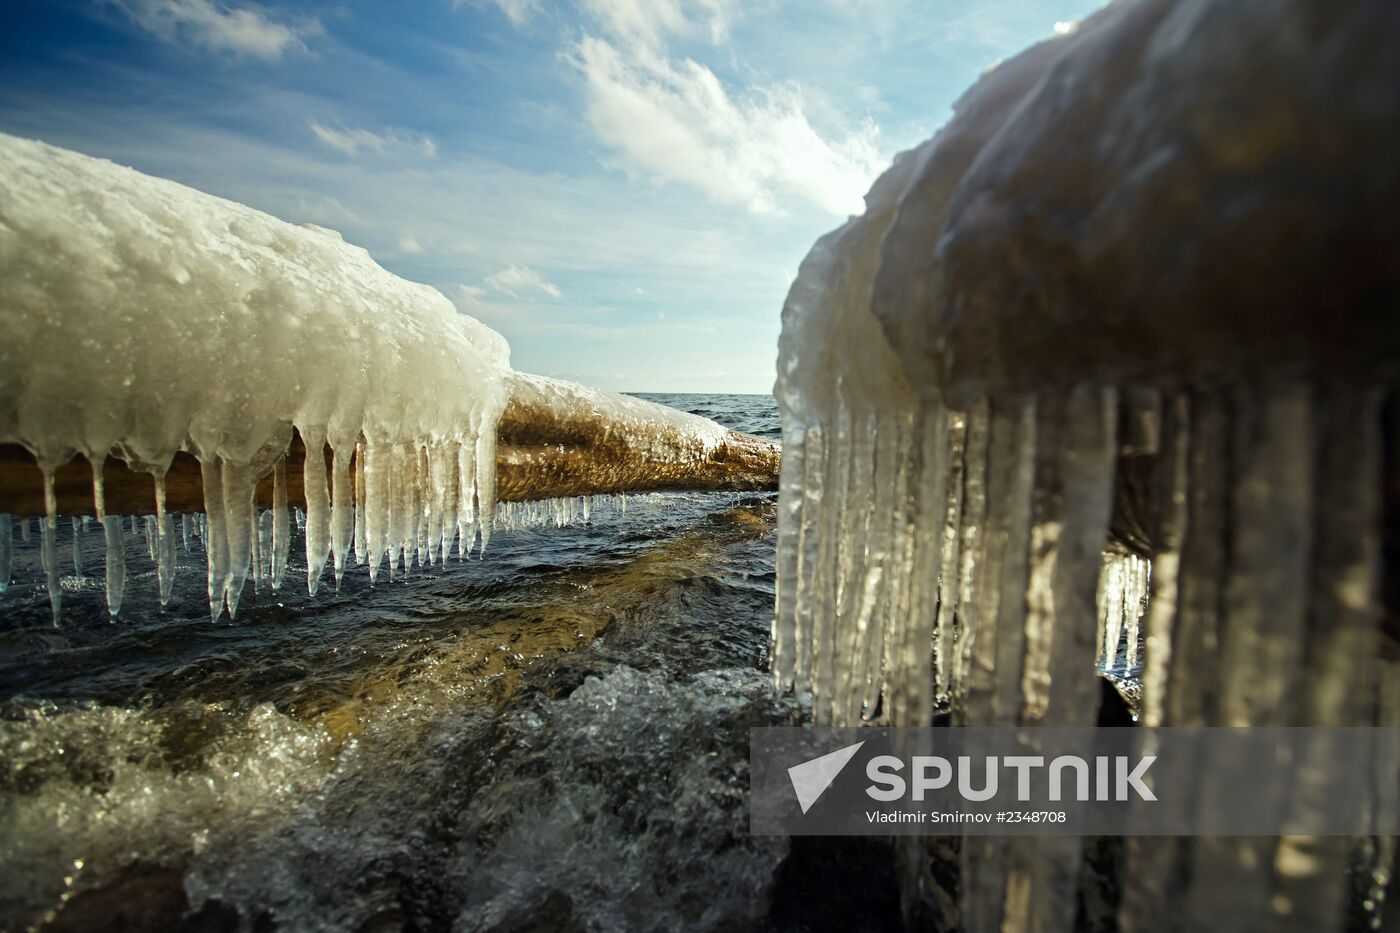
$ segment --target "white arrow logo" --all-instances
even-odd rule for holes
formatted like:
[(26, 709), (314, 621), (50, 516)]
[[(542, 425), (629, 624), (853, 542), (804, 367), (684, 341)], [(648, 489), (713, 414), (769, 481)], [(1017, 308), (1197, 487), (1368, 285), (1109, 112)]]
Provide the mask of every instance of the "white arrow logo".
[(834, 781), (864, 743), (862, 741), (789, 768), (788, 773), (803, 814), (807, 812)]

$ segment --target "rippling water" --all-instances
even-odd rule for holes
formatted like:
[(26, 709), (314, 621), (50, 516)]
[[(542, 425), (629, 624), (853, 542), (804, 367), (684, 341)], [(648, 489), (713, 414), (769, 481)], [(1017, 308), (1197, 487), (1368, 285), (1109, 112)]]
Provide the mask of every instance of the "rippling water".
[[(101, 583), (101, 533), (96, 527), (80, 541), (85, 574), (66, 576), (64, 624), (51, 626), (35, 542), (18, 548), (15, 582), (0, 603), (0, 928), (462, 930), (782, 928), (804, 911), (786, 841), (747, 835), (747, 728), (796, 720), (798, 709), (772, 695), (765, 669), (774, 580), (774, 496), (658, 494), (630, 497), (627, 510), (597, 510), (590, 525), (499, 534), (484, 559), (455, 562), (372, 588), (363, 570), (348, 572), (341, 591), (307, 599), (294, 564), (281, 594), (245, 592), (237, 621), (208, 622), (202, 552), (181, 553), (174, 601), (162, 613), (143, 536), (127, 534), (128, 566), (134, 573), (120, 623), (106, 622)], [(763, 436), (778, 436), (775, 405), (769, 396), (646, 396)]]

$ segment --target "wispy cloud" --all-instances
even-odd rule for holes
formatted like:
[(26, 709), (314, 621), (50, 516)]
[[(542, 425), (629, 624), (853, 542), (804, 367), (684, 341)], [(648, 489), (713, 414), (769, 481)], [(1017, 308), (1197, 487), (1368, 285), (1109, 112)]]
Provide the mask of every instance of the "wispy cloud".
[(588, 121), (599, 137), (620, 156), (625, 167), (656, 180), (678, 182), (696, 186), (718, 201), (741, 205), (756, 214), (777, 212), (788, 198), (798, 198), (838, 216), (862, 211), (862, 196), (884, 163), (877, 146), (878, 130), (869, 120), (849, 133), (822, 135), (809, 119), (802, 89), (794, 84), (754, 89), (739, 99), (731, 95), (712, 70), (692, 60), (672, 61), (641, 46), (626, 46), (588, 35), (579, 44), (573, 61), (585, 79)]
[(351, 156), (366, 151), (383, 154), (394, 148), (408, 147), (417, 150), (430, 159), (437, 156), (436, 142), (425, 134), (413, 134), (395, 130), (378, 133), (362, 128), (339, 126), (327, 126), (314, 119), (307, 124), (318, 140), (325, 145)]
[(323, 31), (316, 19), (291, 20), (273, 16), (256, 6), (216, 3), (211, 0), (104, 0), (107, 4), (118, 9), (144, 30), (168, 42), (192, 44), (211, 51), (271, 60), (277, 59), (290, 50), (305, 49), (305, 39)]
[(708, 66), (689, 58), (674, 58), (667, 49), (668, 38), (703, 35), (713, 43), (723, 42), (737, 14), (729, 0), (588, 0), (584, 6), (598, 34), (585, 34), (567, 58), (584, 80), (587, 118), (592, 129), (628, 170), (659, 182), (677, 182), (698, 188), (717, 201), (741, 206), (756, 214), (778, 213), (795, 198), (838, 216), (862, 211), (862, 196), (885, 162), (877, 146), (878, 130), (868, 118), (855, 128), (823, 133), (813, 123), (805, 90), (795, 83), (753, 87), (733, 93)]
[(401, 236), (398, 241), (398, 247), (401, 252), (415, 255), (424, 253), (424, 249), (420, 243), (412, 236)]
[(485, 277), (484, 284), (495, 291), (516, 297), (530, 293), (542, 294), (555, 299), (561, 298), (562, 294), (559, 288), (535, 270), (521, 264), (512, 264)]
[(453, 0), (452, 5), (453, 9), (459, 9), (468, 5), (478, 8), (495, 7), (517, 28), (524, 26), (540, 8), (539, 0)]
[(732, 0), (585, 0), (584, 8), (601, 29), (625, 43), (660, 48), (669, 36), (706, 35), (711, 42), (720, 42), (726, 37), (738, 11)]

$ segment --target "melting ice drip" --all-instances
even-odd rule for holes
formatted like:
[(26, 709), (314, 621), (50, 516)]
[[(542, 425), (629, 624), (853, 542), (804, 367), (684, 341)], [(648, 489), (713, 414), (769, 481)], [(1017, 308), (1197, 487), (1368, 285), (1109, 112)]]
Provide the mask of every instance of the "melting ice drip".
[[(1078, 28), (995, 67), (965, 95), (939, 136), (899, 158), (869, 191), (865, 213), (818, 241), (802, 265), (784, 308), (777, 391), (785, 432), (772, 671), (779, 686), (809, 697), (816, 723), (928, 725), (938, 705), (957, 725), (1088, 726), (1097, 722), (1101, 694), (1094, 668), (1123, 673), (1117, 650), (1125, 634), (1131, 666), (1141, 644), (1141, 720), (1149, 725), (1400, 725), (1400, 654), (1381, 629), (1382, 477), (1395, 469), (1395, 307), (1365, 294), (1395, 295), (1394, 273), (1349, 261), (1331, 245), (1387, 227), (1338, 179), (1334, 162), (1290, 149), (1316, 137), (1382, 166), (1366, 176), (1394, 192), (1395, 134), (1378, 136), (1367, 95), (1400, 86), (1375, 34), (1394, 35), (1393, 7), (1344, 3), (1322, 50), (1277, 43), (1283, 24), (1309, 22), (1309, 5), (1145, 2), (1113, 4)], [(1155, 929), (1168, 914), (1183, 927), (1335, 929), (1352, 903), (1374, 916), (1393, 865), (1394, 841), (1297, 838), (1280, 840), (1130, 840), (1119, 918), (1125, 929)], [(958, 927), (968, 930), (1072, 929), (1083, 854), (1081, 839), (963, 839)], [(1252, 266), (1274, 232), (1270, 204), (1319, 206), (1288, 244), (1307, 263)], [(1237, 146), (1243, 115), (1284, 113), (1292, 131)], [(1117, 513), (1126, 498), (1148, 536), (1142, 553), (1125, 554)], [(1125, 498), (1126, 457), (1151, 464), (1148, 486)], [(1374, 764), (1385, 807), (1396, 808), (1394, 763)], [(1240, 63), (1243, 35), (1278, 57)], [(1344, 325), (1308, 301), (1333, 301), (1346, 293)], [(1347, 866), (1361, 866), (1366, 891), (1353, 899)], [(1336, 91), (1298, 101), (1302, 87)]]

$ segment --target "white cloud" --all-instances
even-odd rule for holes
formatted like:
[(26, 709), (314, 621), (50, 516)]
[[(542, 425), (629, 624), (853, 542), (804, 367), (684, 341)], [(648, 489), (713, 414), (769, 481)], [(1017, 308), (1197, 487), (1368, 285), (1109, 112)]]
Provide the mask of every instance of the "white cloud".
[(660, 47), (668, 36), (703, 34), (716, 44), (726, 37), (736, 12), (735, 5), (729, 0), (585, 0), (584, 9), (604, 30), (623, 42), (651, 47)]
[(484, 8), (488, 6), (494, 6), (517, 28), (523, 27), (536, 12), (540, 10), (539, 0), (453, 0), (452, 7), (458, 9), (469, 4), (477, 8)]
[(402, 236), (398, 241), (399, 251), (409, 254), (422, 254), (424, 250), (420, 243), (412, 236)]
[(322, 31), (318, 21), (311, 19), (293, 22), (274, 19), (257, 6), (216, 3), (211, 0), (106, 0), (145, 30), (166, 41), (191, 43), (209, 50), (272, 60), (293, 49), (305, 49), (304, 39)]
[(336, 127), (327, 126), (314, 119), (307, 124), (319, 141), (325, 145), (352, 156), (362, 151), (370, 151), (381, 155), (394, 148), (405, 147), (420, 150), (427, 158), (436, 158), (437, 148), (435, 141), (425, 134), (417, 135), (394, 130), (378, 133), (362, 128), (340, 126)]
[(791, 85), (754, 89), (742, 98), (733, 98), (711, 69), (688, 58), (675, 62), (643, 44), (614, 43), (594, 36), (584, 36), (572, 61), (585, 80), (587, 116), (596, 134), (619, 155), (627, 167), (657, 180), (680, 182), (698, 187), (716, 200), (738, 204), (757, 214), (779, 212), (784, 202), (795, 197), (837, 215), (861, 212), (863, 195), (885, 162), (877, 148), (877, 129), (868, 121), (853, 132), (824, 136), (811, 124), (801, 88)]
[(495, 291), (515, 297), (519, 297), (523, 294), (536, 293), (543, 294), (556, 299), (562, 297), (561, 290), (535, 270), (521, 264), (511, 264), (485, 277), (484, 284)]

